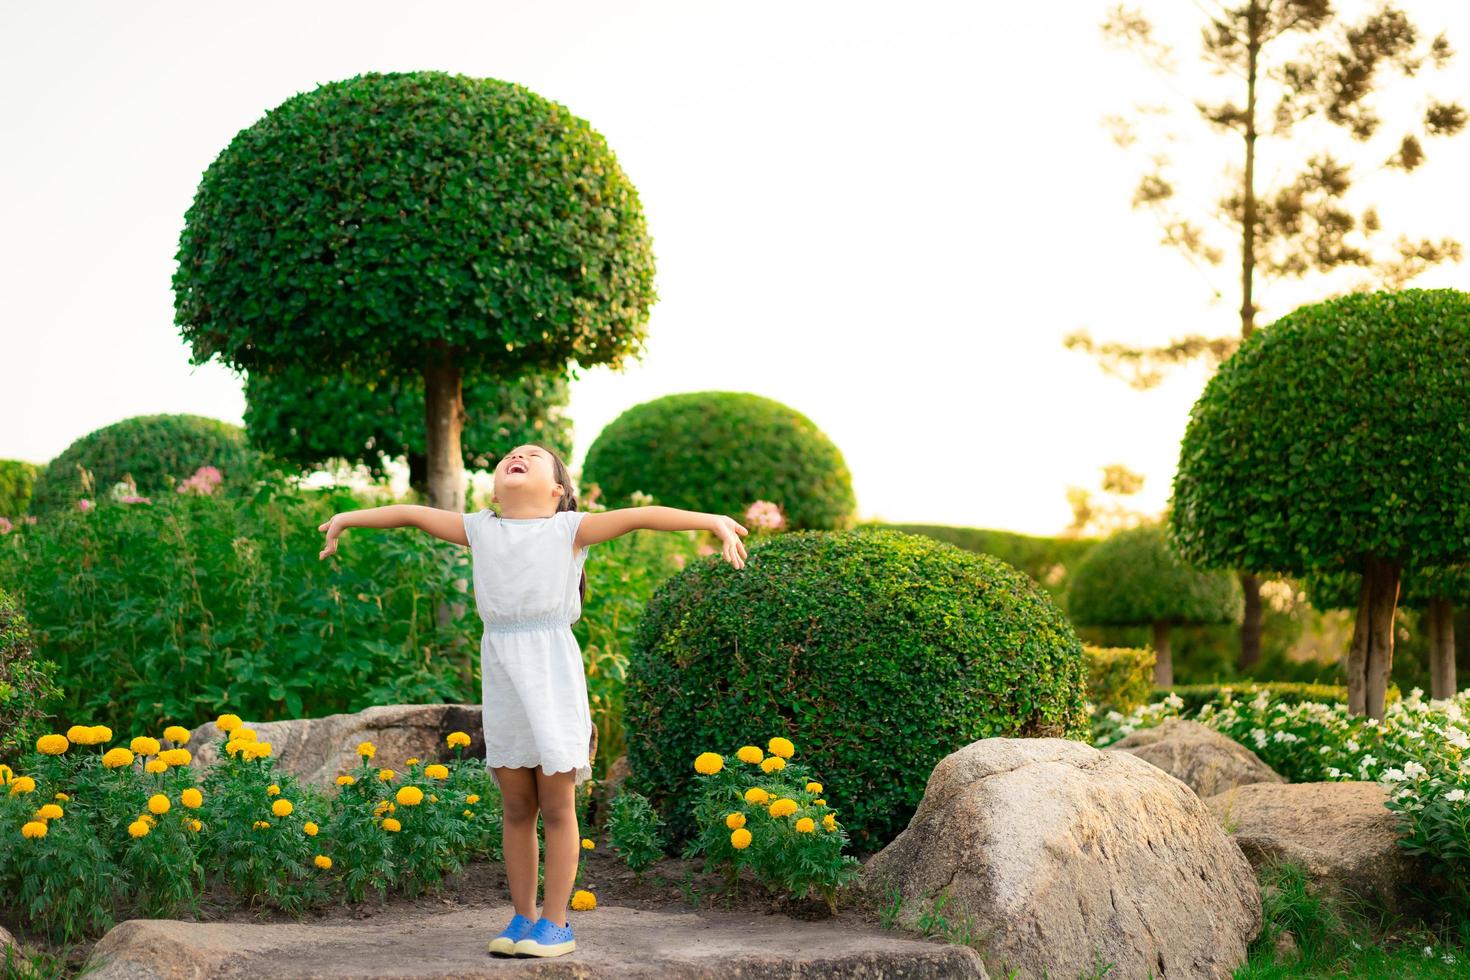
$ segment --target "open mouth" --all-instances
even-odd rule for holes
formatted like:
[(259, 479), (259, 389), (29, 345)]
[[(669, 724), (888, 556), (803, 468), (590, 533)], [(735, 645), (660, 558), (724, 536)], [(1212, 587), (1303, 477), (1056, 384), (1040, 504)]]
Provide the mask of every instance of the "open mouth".
[(523, 474), (527, 472), (527, 468), (525, 464), (520, 462), (511, 463), (507, 468), (507, 474), (518, 473), (522, 473)]

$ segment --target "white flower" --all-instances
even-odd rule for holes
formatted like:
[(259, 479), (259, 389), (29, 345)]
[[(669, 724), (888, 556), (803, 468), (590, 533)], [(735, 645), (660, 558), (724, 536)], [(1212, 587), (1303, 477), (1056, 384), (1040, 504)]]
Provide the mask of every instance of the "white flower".
[(1164, 703), (1176, 709), (1180, 708), (1184, 705), (1184, 701), (1176, 693), (1171, 692), (1168, 697), (1164, 699)]
[(1335, 780), (1341, 778), (1341, 770), (1335, 767), (1329, 767), (1327, 771), (1330, 778)]
[(1427, 771), (1421, 764), (1416, 761), (1411, 760), (1403, 766), (1404, 778), (1417, 778), (1425, 775)]
[[(1423, 953), (1424, 957), (1428, 958), (1433, 956), (1433, 952), (1432, 947), (1426, 945), (1423, 949)], [(1417, 691), (1418, 689), (1414, 689)]]
[(1452, 952), (1446, 951), (1442, 957), (1442, 962), (1452, 965), (1456, 962), (1456, 958)]
[(1373, 755), (1369, 754), (1364, 756), (1360, 762), (1360, 766), (1365, 769), (1373, 765), (1376, 765), (1378, 761)]
[(1456, 787), (1445, 794), (1444, 799), (1451, 802), (1457, 802), (1465, 798), (1466, 795), (1464, 790)]
[(1393, 782), (1401, 781), (1406, 777), (1403, 771), (1395, 767), (1389, 769), (1382, 774), (1380, 778), (1382, 781)]
[(1345, 747), (1348, 752), (1353, 753), (1360, 751), (1360, 746), (1354, 739), (1348, 739), (1345, 744)]
[(1451, 726), (1446, 729), (1445, 736), (1446, 740), (1454, 747), (1462, 749), (1470, 748), (1470, 737), (1461, 729), (1455, 726)]

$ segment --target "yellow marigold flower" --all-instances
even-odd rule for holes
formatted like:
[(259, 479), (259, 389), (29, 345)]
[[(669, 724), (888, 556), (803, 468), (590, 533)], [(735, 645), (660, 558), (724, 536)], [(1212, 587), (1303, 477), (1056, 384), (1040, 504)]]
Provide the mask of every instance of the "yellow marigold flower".
[(728, 829), (738, 829), (744, 826), (746, 822), (746, 818), (745, 814), (738, 812), (733, 812), (726, 815), (725, 822)]
[(36, 742), (37, 751), (49, 755), (59, 755), (68, 750), (70, 743), (66, 736), (59, 734), (47, 734), (39, 737)]
[(770, 794), (764, 789), (760, 787), (751, 787), (744, 793), (744, 798), (748, 803), (757, 804), (765, 804), (770, 798)]
[(176, 745), (181, 745), (185, 744), (189, 741), (191, 734), (189, 730), (179, 725), (173, 725), (165, 728), (163, 737)]
[(250, 742), (245, 744), (247, 756), (252, 759), (268, 757), (271, 753), (272, 749), (271, 743), (267, 742)]
[(464, 817), (470, 818), (474, 817), (473, 811), (469, 809), (466, 809), (462, 811)]
[(772, 754), (788, 760), (794, 753), (794, 747), (792, 742), (783, 737), (778, 736), (770, 739), (768, 743), (768, 751)]
[(719, 772), (723, 766), (723, 759), (719, 754), (712, 752), (704, 752), (697, 757), (694, 764), (696, 771), (702, 774), (713, 774)]
[(140, 814), (137, 819), (143, 822), (150, 827), (154, 826), (156, 822), (154, 816), (148, 813)]
[(822, 821), (827, 830), (835, 830), (836, 824), (835, 818), (833, 814), (829, 813), (823, 816)]
[(332, 866), (332, 859), (328, 856), (319, 854), (315, 856), (314, 860), (315, 866), (324, 870), (329, 870)]
[(391, 805), (389, 801), (385, 800), (380, 800), (375, 806), (375, 815), (380, 815), (384, 812), (389, 809)]
[(472, 805), (478, 803), (480, 799), (479, 794), (469, 794), (466, 798), (466, 803)]
[(571, 900), (571, 909), (578, 911), (588, 911), (596, 908), (596, 897), (592, 892), (578, 888), (574, 893)]
[(91, 735), (92, 741), (88, 744), (104, 744), (112, 740), (114, 736), (112, 729), (104, 725), (91, 726)]
[(396, 819), (391, 817), (383, 818), (382, 825), (384, 830), (392, 832), (397, 832), (401, 830), (401, 823)]
[(30, 839), (34, 839), (43, 837), (47, 834), (48, 830), (47, 824), (42, 821), (29, 821), (24, 824), (22, 828), (23, 837)]
[(151, 774), (157, 774), (166, 772), (169, 767), (167, 763), (159, 758), (154, 758), (146, 761), (144, 767), (145, 771)]
[(318, 826), (315, 822), (307, 821), (303, 827), (303, 831), (309, 836), (316, 836), (319, 830)]
[(435, 779), (446, 779), (449, 774), (448, 768), (441, 764), (431, 764), (425, 767), (424, 772), (427, 777)]
[(337, 777), (336, 784), (340, 786), (347, 786), (355, 784), (355, 779), (353, 776), (344, 774)]
[(808, 781), (805, 786), (805, 791), (820, 794), (823, 792), (823, 787), (821, 783), (813, 781)]
[(14, 776), (13, 771), (9, 766), (0, 763), (0, 784), (9, 784)]
[(390, 781), (395, 777), (396, 773), (391, 769), (385, 768), (378, 771), (378, 779), (385, 782)]
[(110, 768), (117, 768), (130, 765), (134, 760), (133, 752), (121, 747), (116, 747), (107, 751), (102, 758), (103, 766)]
[(761, 763), (761, 767), (765, 773), (769, 774), (773, 772), (783, 769), (786, 761), (778, 756), (770, 756)]
[(130, 835), (134, 838), (140, 838), (148, 834), (150, 830), (149, 824), (140, 819), (138, 819), (129, 824), (127, 829)]
[(219, 716), (215, 722), (216, 726), (220, 731), (228, 733), (240, 728), (243, 724), (241, 719), (238, 715), (226, 713)]
[(471, 742), (471, 738), (467, 733), (460, 731), (450, 732), (446, 739), (446, 743), (449, 748), (453, 748), (457, 746), (468, 746)]
[(161, 747), (158, 740), (147, 736), (137, 736), (130, 741), (130, 748), (136, 755), (146, 757), (158, 754)]
[(272, 813), (278, 817), (285, 817), (289, 815), (293, 812), (294, 807), (291, 801), (286, 799), (278, 799), (273, 802), (272, 807)]
[(186, 822), (190, 830), (197, 833), (202, 830), (202, 822), (196, 818), (191, 818)]
[(47, 803), (40, 808), (36, 815), (41, 818), (46, 819), (60, 819), (63, 815), (63, 811), (61, 807), (54, 803)]
[(752, 838), (751, 832), (747, 829), (742, 827), (733, 831), (730, 838), (732, 846), (737, 849), (744, 849), (750, 845)]
[(153, 794), (148, 801), (148, 808), (150, 812), (156, 815), (161, 815), (167, 812), (171, 809), (171, 804), (167, 796), (163, 794)]
[(21, 793), (29, 793), (34, 791), (36, 785), (33, 777), (24, 775), (15, 777), (11, 780), (9, 794), (14, 795)]
[(397, 803), (407, 806), (412, 806), (417, 805), (422, 802), (424, 795), (422, 790), (414, 786), (403, 786), (397, 791), (396, 798)]
[(255, 742), (259, 740), (257, 734), (253, 729), (246, 727), (239, 727), (233, 733), (232, 738), (244, 742)]
[(65, 802), (69, 801), (70, 797), (66, 793), (62, 792), (57, 792), (53, 798), (58, 801)]
[(281, 791), (279, 785), (275, 784), (272, 784), (267, 787), (266, 792), (268, 796), (272, 796), (279, 795)]
[(764, 753), (758, 746), (750, 745), (746, 745), (741, 747), (737, 752), (737, 757), (742, 761), (751, 764), (757, 764), (761, 762), (764, 757)]
[(166, 763), (170, 766), (184, 766), (189, 765), (192, 761), (192, 756), (189, 750), (182, 748), (172, 748), (160, 752), (158, 758)]
[(405, 765), (409, 767), (413, 766), (418, 764), (421, 760), (416, 757), (405, 760)]
[(586, 850), (590, 850), (595, 849), (595, 842), (589, 838), (581, 838), (581, 847)]
[(94, 732), (90, 726), (78, 725), (73, 725), (66, 730), (66, 737), (72, 744), (83, 745), (88, 745), (93, 744)]
[(769, 805), (768, 810), (771, 816), (778, 818), (790, 815), (796, 812), (798, 808), (798, 804), (793, 800), (784, 797), (778, 799)]
[(253, 823), (253, 829), (267, 829), (271, 826), (268, 821), (258, 820)]
[(357, 753), (365, 759), (372, 759), (376, 751), (375, 746), (370, 741), (364, 741), (357, 746)]
[(798, 832), (809, 833), (815, 831), (815, 822), (809, 817), (802, 817), (796, 822), (795, 827)]
[(822, 798), (818, 798), (813, 801), (814, 805), (822, 806), (826, 806), (826, 801)]
[(180, 802), (186, 807), (193, 809), (202, 806), (203, 799), (201, 791), (197, 788), (190, 787), (182, 791), (180, 798)]

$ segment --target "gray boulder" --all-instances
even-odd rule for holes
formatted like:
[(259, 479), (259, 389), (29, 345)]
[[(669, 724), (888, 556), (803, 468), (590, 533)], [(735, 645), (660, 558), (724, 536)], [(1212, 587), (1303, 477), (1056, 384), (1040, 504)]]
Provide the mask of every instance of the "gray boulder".
[(1156, 726), (1136, 730), (1103, 750), (1127, 752), (1156, 766), (1188, 785), (1203, 799), (1241, 785), (1260, 783), (1286, 783), (1285, 779), (1269, 767), (1249, 748), (1197, 721), (1170, 718)]

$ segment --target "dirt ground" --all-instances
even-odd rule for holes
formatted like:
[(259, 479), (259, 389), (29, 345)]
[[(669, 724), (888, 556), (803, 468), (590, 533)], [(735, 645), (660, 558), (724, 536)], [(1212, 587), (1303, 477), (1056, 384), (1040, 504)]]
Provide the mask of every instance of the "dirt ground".
[[(697, 914), (705, 910), (732, 911), (813, 921), (831, 918), (827, 903), (817, 895), (800, 901), (769, 890), (747, 871), (741, 874), (736, 890), (731, 891), (723, 874), (702, 872), (702, 859), (665, 858), (645, 871), (639, 881), (618, 856), (600, 844), (596, 850), (584, 852), (584, 871), (576, 887), (594, 893), (600, 905), (617, 905), (643, 910), (677, 910)], [(446, 880), (438, 892), (409, 897), (390, 893), (382, 904), (371, 894), (363, 904), (337, 903), (304, 912), (299, 919), (275, 909), (250, 909), (231, 904), (229, 894), (214, 889), (201, 900), (199, 922), (297, 922), (319, 924), (350, 920), (374, 920), (384, 926), (431, 911), (505, 905), (511, 898), (502, 863), (477, 860)], [(79, 969), (95, 943), (90, 941), (62, 949), (21, 931), (3, 915), (0, 920), (30, 951), (40, 950), (65, 960), (70, 972)], [(855, 925), (881, 926), (879, 916), (849, 888), (837, 896), (838, 917)], [(486, 923), (498, 930), (504, 922)], [(588, 914), (571, 911), (570, 918)]]

